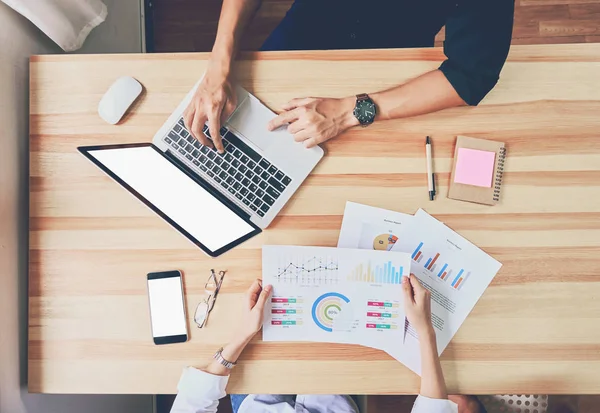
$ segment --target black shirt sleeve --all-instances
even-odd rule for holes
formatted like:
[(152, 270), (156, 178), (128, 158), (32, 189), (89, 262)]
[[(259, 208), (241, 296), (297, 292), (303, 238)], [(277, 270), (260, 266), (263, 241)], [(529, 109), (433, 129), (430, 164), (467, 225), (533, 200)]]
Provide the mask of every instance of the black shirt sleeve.
[(464, 0), (459, 1), (446, 23), (446, 39), (444, 43), (444, 52), (447, 58), (440, 67), (441, 70), (463, 100), (469, 105), (477, 105), (496, 84), (501, 70), (507, 57), (511, 42), (514, 10), (514, 0)]

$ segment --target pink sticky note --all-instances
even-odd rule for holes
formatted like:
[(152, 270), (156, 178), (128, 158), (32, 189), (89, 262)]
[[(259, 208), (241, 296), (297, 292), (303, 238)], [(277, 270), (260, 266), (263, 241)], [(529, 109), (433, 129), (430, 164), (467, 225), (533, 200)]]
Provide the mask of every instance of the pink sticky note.
[(457, 183), (482, 187), (491, 187), (496, 153), (494, 152), (465, 148), (459, 148), (458, 151), (457, 161), (454, 178), (454, 182)]

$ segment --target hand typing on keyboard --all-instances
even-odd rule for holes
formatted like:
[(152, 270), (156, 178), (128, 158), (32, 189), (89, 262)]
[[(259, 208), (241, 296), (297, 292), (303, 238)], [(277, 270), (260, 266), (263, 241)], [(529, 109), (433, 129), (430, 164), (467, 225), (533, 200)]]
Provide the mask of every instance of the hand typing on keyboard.
[[(209, 61), (209, 66), (190, 103), (184, 112), (183, 118), (185, 122), (186, 127), (194, 137), (200, 141), (205, 146), (213, 147), (213, 143), (219, 153), (224, 153), (224, 146), (219, 131), (221, 127), (221, 123), (227, 119), (235, 110), (237, 102), (234, 88), (232, 85), (227, 72), (218, 68)], [(207, 120), (211, 135), (215, 137), (212, 142), (203, 134), (202, 130)]]

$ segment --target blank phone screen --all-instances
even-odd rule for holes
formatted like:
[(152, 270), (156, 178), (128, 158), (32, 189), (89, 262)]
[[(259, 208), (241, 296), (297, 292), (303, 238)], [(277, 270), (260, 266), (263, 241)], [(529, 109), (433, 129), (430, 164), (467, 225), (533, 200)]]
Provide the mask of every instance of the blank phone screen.
[(186, 321), (184, 309), (183, 296), (181, 277), (171, 277), (167, 278), (163, 278), (148, 280), (148, 287), (150, 306), (151, 320), (153, 336), (156, 337), (183, 335), (187, 334)]

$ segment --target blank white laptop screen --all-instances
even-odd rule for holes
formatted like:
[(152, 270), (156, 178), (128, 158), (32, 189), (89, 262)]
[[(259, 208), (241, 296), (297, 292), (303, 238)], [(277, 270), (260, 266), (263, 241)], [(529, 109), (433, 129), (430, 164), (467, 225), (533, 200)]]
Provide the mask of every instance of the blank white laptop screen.
[(178, 168), (151, 146), (91, 150), (87, 152), (143, 197), (207, 248), (213, 252), (231, 243), (252, 232), (254, 228)]

